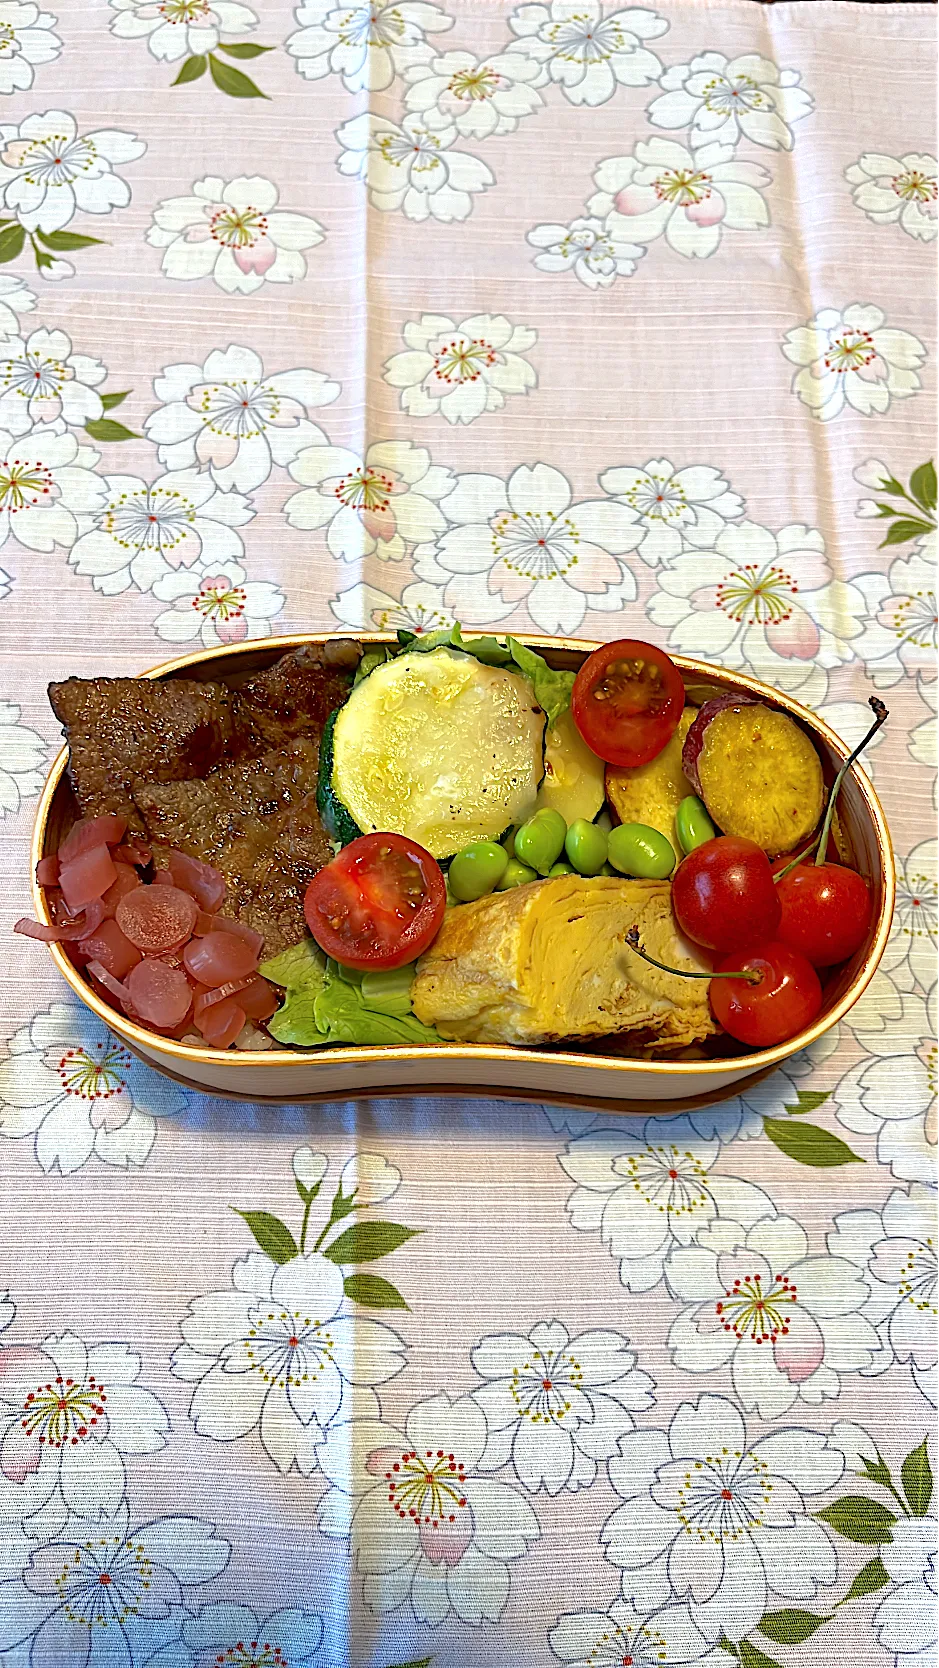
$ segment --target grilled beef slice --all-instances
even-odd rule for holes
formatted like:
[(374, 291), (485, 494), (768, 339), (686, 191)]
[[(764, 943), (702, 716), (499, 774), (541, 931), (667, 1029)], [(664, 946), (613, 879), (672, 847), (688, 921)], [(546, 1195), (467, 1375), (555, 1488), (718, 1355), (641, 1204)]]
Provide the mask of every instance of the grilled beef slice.
[(227, 886), (225, 912), (239, 917), (264, 935), (266, 956), (300, 939), (304, 934), (303, 896), (310, 879), (333, 855), (317, 814), (315, 798), (319, 743), (301, 736), (284, 747), (268, 751), (257, 759), (222, 766), (202, 780), (134, 784), (135, 799), (159, 864), (159, 846), (174, 847), (215, 866), (224, 874)]
[(69, 743), (69, 773), (80, 811), (88, 816), (112, 813), (127, 816), (129, 828), (140, 834), (144, 827), (132, 797), (131, 782), (137, 780), (162, 782), (206, 776), (230, 748), (235, 731), (232, 690), (219, 684), (179, 678), (162, 683), (130, 678), (72, 679), (49, 685), (49, 700)]
[(320, 647), (305, 647), (285, 656), (237, 690), (219, 683), (174, 678), (161, 682), (125, 678), (71, 679), (48, 686), (51, 705), (64, 730), (70, 751), (69, 774), (82, 815), (123, 814), (134, 833), (143, 829), (131, 790), (131, 783), (201, 780), (223, 762), (254, 757), (303, 735), (318, 745), (327, 714), (344, 700), (361, 651), (356, 644), (340, 638)]

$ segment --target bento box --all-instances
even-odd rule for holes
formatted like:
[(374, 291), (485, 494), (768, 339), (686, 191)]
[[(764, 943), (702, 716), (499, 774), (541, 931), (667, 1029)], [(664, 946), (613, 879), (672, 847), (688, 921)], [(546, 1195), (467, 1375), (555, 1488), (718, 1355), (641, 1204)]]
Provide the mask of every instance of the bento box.
[[(308, 1051), (286, 1048), (220, 1050), (162, 1036), (135, 1023), (99, 996), (58, 943), (48, 945), (57, 971), (74, 992), (134, 1053), (161, 1071), (193, 1087), (257, 1103), (320, 1101), (422, 1092), (581, 1104), (622, 1112), (664, 1111), (712, 1102), (739, 1085), (763, 1076), (835, 1025), (858, 999), (876, 971), (887, 941), (894, 904), (895, 878), (890, 838), (882, 807), (865, 772), (855, 765), (845, 778), (838, 805), (840, 836), (852, 863), (870, 884), (873, 906), (870, 928), (862, 947), (825, 981), (822, 1010), (811, 1027), (772, 1048), (748, 1049), (719, 1047), (699, 1058), (637, 1058), (609, 1049), (449, 1043), (438, 1046), (328, 1046)], [(754, 697), (788, 714), (813, 739), (829, 783), (850, 751), (843, 741), (813, 713), (783, 693), (746, 676), (686, 657), (674, 657), (690, 703), (697, 705), (725, 694)], [(328, 643), (336, 634), (323, 633), (256, 640), (189, 655), (159, 665), (140, 676), (158, 680), (181, 678), (218, 681), (237, 687), (292, 649)], [(67, 773), (68, 749), (63, 749), (53, 764), (39, 804), (32, 846), (33, 874), (39, 860), (54, 853), (78, 814)], [(521, 636), (519, 640), (542, 655), (552, 668), (574, 672), (598, 645), (588, 641)], [(397, 643), (390, 634), (361, 632), (355, 638), (366, 652)], [(38, 921), (51, 922), (45, 890), (32, 881)]]

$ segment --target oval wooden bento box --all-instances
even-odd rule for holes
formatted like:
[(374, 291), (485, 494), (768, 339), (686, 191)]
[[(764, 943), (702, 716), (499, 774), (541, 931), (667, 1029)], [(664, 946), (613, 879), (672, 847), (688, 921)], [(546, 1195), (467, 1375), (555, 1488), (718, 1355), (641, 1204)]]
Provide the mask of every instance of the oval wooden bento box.
[[(58, 945), (48, 946), (57, 970), (75, 992), (139, 1057), (189, 1086), (255, 1102), (319, 1101), (426, 1092), (586, 1105), (610, 1112), (668, 1111), (717, 1101), (734, 1086), (759, 1078), (832, 1027), (861, 995), (874, 973), (887, 941), (894, 903), (895, 875), (890, 839), (883, 812), (869, 779), (856, 766), (846, 779), (839, 802), (840, 819), (857, 866), (873, 886), (874, 912), (867, 944), (826, 984), (824, 1010), (811, 1028), (776, 1048), (709, 1059), (651, 1061), (570, 1049), (533, 1050), (483, 1045), (390, 1048), (344, 1047), (308, 1051), (223, 1052), (164, 1039), (130, 1021), (100, 1000)], [(814, 737), (830, 779), (848, 752), (846, 745), (810, 711), (767, 685), (689, 658), (675, 657), (692, 702), (737, 689), (757, 696), (788, 712)], [(338, 635), (323, 633), (276, 637), (193, 654), (159, 665), (141, 676), (158, 679), (182, 676), (238, 682), (262, 669), (287, 650)], [(55, 851), (77, 812), (66, 773), (67, 749), (63, 749), (53, 764), (39, 804), (32, 847), (32, 862)], [(576, 670), (595, 642), (521, 636), (557, 667)], [(368, 647), (396, 640), (388, 634), (360, 632), (356, 639)], [(33, 881), (37, 918), (49, 921), (43, 892)]]

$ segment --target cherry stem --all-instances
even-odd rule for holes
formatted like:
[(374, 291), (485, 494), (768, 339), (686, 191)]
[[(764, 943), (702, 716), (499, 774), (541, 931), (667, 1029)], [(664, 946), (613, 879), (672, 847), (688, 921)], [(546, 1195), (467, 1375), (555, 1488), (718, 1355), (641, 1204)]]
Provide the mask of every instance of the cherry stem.
[(882, 701), (873, 696), (867, 701), (876, 719), (866, 734), (843, 763), (835, 778), (830, 791), (824, 819), (819, 836), (801, 853), (774, 875), (774, 882), (778, 883), (786, 875), (815, 852), (815, 865), (820, 866), (825, 863), (829, 835), (838, 797), (845, 775), (887, 719), (888, 710)]
[(678, 969), (663, 963), (646, 953), (640, 946), (638, 940), (638, 928), (634, 925), (626, 932), (625, 941), (629, 948), (643, 960), (661, 970), (676, 976), (695, 979), (741, 978), (752, 985), (761, 983), (763, 975), (756, 969), (739, 970), (719, 972), (701, 972)]

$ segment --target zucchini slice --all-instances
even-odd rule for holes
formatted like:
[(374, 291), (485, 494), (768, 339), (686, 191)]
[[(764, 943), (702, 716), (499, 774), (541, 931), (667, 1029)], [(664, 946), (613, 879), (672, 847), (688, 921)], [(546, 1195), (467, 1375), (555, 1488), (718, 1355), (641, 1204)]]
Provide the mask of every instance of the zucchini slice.
[(551, 808), (557, 810), (569, 825), (579, 819), (593, 821), (601, 810), (605, 799), (604, 777), (605, 763), (593, 753), (578, 731), (571, 712), (568, 707), (548, 728), (545, 740), (545, 776), (538, 793), (536, 809)]
[(438, 859), (446, 859), (474, 840), (497, 838), (509, 825), (523, 821), (532, 812), (543, 773), (544, 715), (526, 678), (444, 647), (428, 653), (404, 653), (376, 667), (352, 692), (333, 724), (330, 790), (335, 801), (361, 832), (388, 831), (410, 835)]

